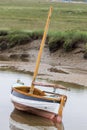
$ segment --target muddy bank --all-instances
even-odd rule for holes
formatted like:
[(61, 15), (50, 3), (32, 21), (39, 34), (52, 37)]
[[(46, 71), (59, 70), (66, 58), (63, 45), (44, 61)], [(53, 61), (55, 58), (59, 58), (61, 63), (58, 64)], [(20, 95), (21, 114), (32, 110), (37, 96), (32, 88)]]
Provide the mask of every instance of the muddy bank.
[[(55, 81), (62, 81), (71, 83), (75, 83), (81, 85), (83, 85), (87, 87), (87, 60), (83, 59), (83, 54), (81, 53), (74, 53), (79, 51), (79, 49), (72, 52), (70, 52), (70, 54), (63, 52), (63, 50), (59, 50), (54, 53), (50, 53), (48, 48), (46, 44), (43, 53), (41, 60), (40, 66), (37, 78), (42, 79), (50, 80)], [(10, 69), (20, 71), (31, 74), (33, 74), (35, 66), (37, 56), (39, 48), (40, 42), (42, 41), (38, 40), (36, 40), (28, 44), (17, 46), (15, 47), (5, 51), (2, 53), (0, 53), (0, 68), (3, 69)]]

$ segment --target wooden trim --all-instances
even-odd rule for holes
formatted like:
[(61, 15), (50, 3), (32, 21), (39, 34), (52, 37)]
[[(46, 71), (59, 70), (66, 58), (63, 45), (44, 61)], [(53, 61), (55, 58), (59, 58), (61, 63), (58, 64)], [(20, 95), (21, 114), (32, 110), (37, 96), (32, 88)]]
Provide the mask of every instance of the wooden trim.
[(70, 91), (70, 89), (58, 84), (59, 85), (55, 84), (46, 84), (37, 82), (33, 82), (33, 85), (39, 86), (50, 87), (58, 89), (64, 89)]
[[(30, 87), (26, 87), (22, 86), (24, 87), (17, 87), (13, 88), (15, 87), (11, 88), (15, 91), (25, 95), (28, 96), (39, 98), (47, 100), (51, 101), (50, 100), (52, 101), (59, 102), (61, 101), (61, 97), (53, 98), (55, 97), (51, 98), (43, 96), (40, 96), (28, 93), (21, 91), (22, 88), (29, 88), (30, 90)], [(37, 89), (38, 92), (40, 90), (36, 88), (35, 88), (33, 89)], [(43, 92), (43, 91), (42, 90), (42, 92)]]

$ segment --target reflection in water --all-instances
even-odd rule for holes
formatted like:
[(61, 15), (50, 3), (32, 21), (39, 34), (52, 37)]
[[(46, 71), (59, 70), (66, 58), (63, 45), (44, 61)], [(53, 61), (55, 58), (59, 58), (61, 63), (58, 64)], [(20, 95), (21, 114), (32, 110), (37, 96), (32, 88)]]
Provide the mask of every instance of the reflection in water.
[(62, 123), (60, 124), (52, 122), (52, 121), (45, 118), (33, 115), (26, 112), (27, 113), (19, 111), (15, 109), (13, 109), (15, 110), (11, 113), (9, 123), (10, 121), (10, 126), (9, 124), (10, 130), (64, 130), (63, 124)]

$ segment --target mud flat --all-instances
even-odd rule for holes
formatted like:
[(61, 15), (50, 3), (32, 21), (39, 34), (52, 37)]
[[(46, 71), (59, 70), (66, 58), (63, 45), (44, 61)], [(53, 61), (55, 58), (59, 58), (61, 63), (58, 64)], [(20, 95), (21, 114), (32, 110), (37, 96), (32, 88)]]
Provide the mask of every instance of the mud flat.
[[(48, 48), (49, 47), (45, 46), (41, 60), (40, 66), (37, 78), (46, 80), (51, 81), (59, 82), (60, 81), (72, 83), (78, 84), (87, 87), (87, 59), (86, 61), (83, 57), (83, 53), (79, 50), (79, 47), (77, 50), (67, 53), (63, 52), (61, 49), (53, 53), (50, 53)], [(17, 46), (8, 50), (1, 52), (0, 53), (0, 69), (11, 69), (13, 72), (14, 70), (26, 73), (33, 74), (35, 66), (38, 53), (39, 47), (38, 41), (40, 44), (40, 41), (36, 40), (28, 44)]]

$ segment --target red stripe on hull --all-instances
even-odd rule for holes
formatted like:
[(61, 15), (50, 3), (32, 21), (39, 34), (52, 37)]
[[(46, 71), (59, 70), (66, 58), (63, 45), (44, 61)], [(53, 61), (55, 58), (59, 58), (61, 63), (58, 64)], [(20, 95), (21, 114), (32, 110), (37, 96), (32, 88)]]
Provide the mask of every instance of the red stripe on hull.
[(47, 118), (56, 122), (61, 123), (62, 121), (62, 117), (60, 117), (54, 113), (43, 110), (38, 109), (24, 105), (16, 102), (12, 101), (16, 109), (23, 111), (25, 111), (39, 116)]

